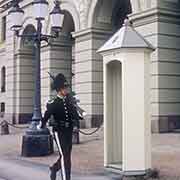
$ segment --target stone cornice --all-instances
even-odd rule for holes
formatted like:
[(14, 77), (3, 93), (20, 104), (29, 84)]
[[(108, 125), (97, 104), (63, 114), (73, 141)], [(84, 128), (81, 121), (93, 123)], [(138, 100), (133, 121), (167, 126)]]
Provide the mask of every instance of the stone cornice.
[(167, 8), (151, 8), (153, 9), (146, 10), (146, 11), (133, 14), (129, 15), (130, 20), (133, 22), (135, 22), (134, 24), (135, 28), (136, 26), (140, 26), (142, 25), (151, 23), (159, 21), (160, 22), (164, 22), (176, 24), (180, 24), (180, 11), (173, 11)]
[(77, 38), (82, 36), (89, 35), (93, 33), (101, 35), (103, 34), (106, 35), (110, 34), (109, 35), (113, 34), (112, 33), (112, 32), (101, 29), (91, 28), (86, 28), (88, 29), (84, 29), (77, 32), (73, 32), (72, 35), (74, 38)]

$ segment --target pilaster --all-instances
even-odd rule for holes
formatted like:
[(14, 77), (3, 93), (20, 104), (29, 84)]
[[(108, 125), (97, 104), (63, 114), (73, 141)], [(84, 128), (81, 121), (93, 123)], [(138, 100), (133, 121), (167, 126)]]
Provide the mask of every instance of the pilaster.
[(80, 105), (87, 113), (84, 124), (83, 126), (88, 127), (93, 127), (97, 126), (102, 123), (103, 117), (103, 65), (102, 56), (96, 53), (100, 46), (107, 40), (111, 33), (106, 31), (95, 29), (87, 29), (82, 31), (74, 33), (73, 36), (75, 39), (75, 90), (77, 95), (80, 100)]
[(21, 123), (25, 123), (30, 122), (32, 118), (33, 106), (34, 86), (34, 78), (35, 80), (34, 73), (35, 54), (33, 54), (33, 52), (32, 48), (27, 49), (22, 47), (21, 48), (17, 53), (16, 51), (15, 55), (14, 60), (16, 63), (16, 68), (15, 66), (16, 74), (15, 88), (16, 93), (14, 99), (15, 97), (15, 108), (16, 106), (15, 116), (16, 122)]
[(15, 113), (16, 109), (15, 102), (16, 93), (15, 84), (17, 82), (16, 77), (16, 63), (14, 60), (14, 51), (15, 41), (13, 33), (10, 28), (10, 24), (8, 16), (7, 17), (7, 27), (6, 34), (5, 49), (6, 53), (5, 57), (6, 61), (6, 97), (5, 108), (6, 106), (5, 115), (5, 119), (10, 121), (11, 122), (13, 121), (15, 124)]

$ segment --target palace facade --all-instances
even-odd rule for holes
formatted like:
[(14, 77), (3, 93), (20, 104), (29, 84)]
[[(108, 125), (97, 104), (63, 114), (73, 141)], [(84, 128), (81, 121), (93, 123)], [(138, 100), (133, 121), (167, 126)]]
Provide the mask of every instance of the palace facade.
[[(180, 2), (177, 0), (62, 0), (61, 7), (65, 13), (65, 17), (62, 31), (59, 38), (52, 40), (49, 44), (43, 43), (41, 54), (41, 77), (42, 111), (44, 113), (46, 101), (53, 95), (50, 87), (51, 81), (48, 72), (54, 75), (61, 72), (65, 75), (72, 84), (77, 96), (80, 101), (80, 105), (87, 113), (85, 120), (81, 125), (85, 127), (95, 127), (103, 121), (103, 64), (102, 57), (96, 51), (122, 26), (124, 19), (128, 16), (136, 30), (148, 40), (157, 49), (152, 53), (151, 60), (151, 67), (149, 76), (151, 76), (151, 108), (152, 132), (168, 132), (180, 127), (180, 27)], [(0, 16), (0, 77), (0, 111), (1, 119), (5, 119), (13, 123), (25, 123), (31, 120), (33, 108), (34, 70), (34, 48), (31, 39), (17, 38), (10, 29), (10, 23), (8, 20), (8, 10), (2, 10)], [(24, 0), (19, 4), (25, 12), (23, 28), (20, 32), (22, 34), (32, 33), (36, 31), (36, 21), (33, 16), (33, 11), (32, 0)], [(47, 34), (51, 32), (49, 15), (43, 23), (43, 32)], [(0, 0), (0, 6), (5, 5), (9, 0)], [(53, 6), (53, 1), (49, 0), (49, 12)], [(74, 77), (71, 76), (74, 72)]]

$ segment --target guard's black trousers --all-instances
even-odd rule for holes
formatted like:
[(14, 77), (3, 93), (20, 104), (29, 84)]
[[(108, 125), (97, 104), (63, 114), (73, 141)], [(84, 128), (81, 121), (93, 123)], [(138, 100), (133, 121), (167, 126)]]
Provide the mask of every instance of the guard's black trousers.
[(53, 165), (52, 167), (56, 172), (60, 170), (60, 168), (62, 173), (63, 179), (64, 180), (70, 180), (71, 178), (71, 160), (72, 142), (72, 132), (73, 132), (72, 128), (66, 128), (65, 130), (61, 131), (54, 132), (55, 136), (55, 139), (58, 146), (59, 154), (60, 157), (58, 159)]

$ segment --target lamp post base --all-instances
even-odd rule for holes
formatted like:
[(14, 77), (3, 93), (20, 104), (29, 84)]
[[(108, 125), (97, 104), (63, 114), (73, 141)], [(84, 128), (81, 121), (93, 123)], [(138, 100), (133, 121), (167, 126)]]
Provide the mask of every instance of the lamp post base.
[(48, 129), (47, 128), (43, 129), (33, 129), (31, 128), (27, 130), (25, 135), (23, 136), (22, 147), (22, 151), (21, 155), (25, 157), (33, 157), (44, 156), (52, 154), (54, 152), (53, 143), (53, 138)]

